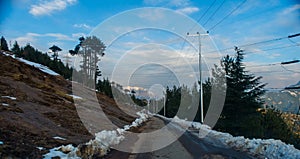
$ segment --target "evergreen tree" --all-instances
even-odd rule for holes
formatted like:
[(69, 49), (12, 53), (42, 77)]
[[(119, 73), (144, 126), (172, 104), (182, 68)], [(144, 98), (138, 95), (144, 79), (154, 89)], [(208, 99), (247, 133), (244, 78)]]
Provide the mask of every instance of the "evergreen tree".
[(19, 45), (16, 40), (15, 43), (13, 45), (12, 49), (11, 49), (14, 54), (18, 57), (21, 57), (21, 50)]
[(95, 36), (89, 36), (91, 37), (83, 38), (84, 37), (79, 38), (79, 44), (77, 44), (74, 50), (69, 50), (70, 54), (75, 55), (80, 55), (82, 58), (81, 64), (80, 66), (82, 75), (81, 80), (82, 78), (82, 83), (86, 85), (86, 86), (93, 87), (96, 83), (99, 76), (101, 76), (101, 72), (98, 66), (97, 67), (99, 60), (100, 62), (100, 57), (104, 56), (104, 52), (106, 47), (102, 41)]
[(76, 45), (74, 50), (69, 50), (69, 53), (72, 55), (77, 55), (78, 54), (83, 42), (85, 39), (84, 37), (80, 37), (79, 40), (79, 44)]
[(53, 45), (53, 46), (49, 48), (52, 52), (53, 53), (52, 57), (54, 58), (54, 61), (57, 61), (58, 57), (58, 52), (61, 51), (62, 51), (62, 49), (55, 45)]
[(5, 51), (9, 51), (9, 50), (6, 39), (2, 36), (1, 39), (1, 44), (0, 49)]
[(260, 80), (263, 77), (257, 77), (245, 71), (245, 67), (242, 62), (243, 60), (243, 51), (236, 47), (235, 49), (236, 53), (236, 57), (225, 56), (221, 61), (221, 66), (223, 70), (221, 70), (217, 67), (213, 70), (214, 79), (216, 83), (218, 79), (218, 75), (223, 73), (220, 71), (225, 71), (227, 89), (226, 90), (226, 97), (221, 117), (218, 122), (216, 126), (217, 129), (228, 132), (234, 135), (241, 135), (254, 137), (262, 135), (263, 131), (261, 125), (261, 115), (258, 109), (262, 107), (263, 102), (261, 98), (265, 91), (264, 92), (263, 87), (267, 84), (261, 84)]

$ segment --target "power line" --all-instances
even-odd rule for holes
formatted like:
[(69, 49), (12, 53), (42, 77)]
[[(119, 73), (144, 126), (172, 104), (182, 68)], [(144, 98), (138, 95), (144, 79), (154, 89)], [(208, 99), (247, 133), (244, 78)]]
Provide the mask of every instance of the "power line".
[(244, 54), (251, 54), (264, 51), (276, 50), (281, 49), (292, 47), (295, 47), (299, 45), (288, 45), (286, 46), (278, 47), (266, 49), (257, 51), (254, 51), (244, 52)]
[(296, 44), (296, 45), (300, 46), (300, 43), (298, 43), (294, 41), (289, 38), (287, 39), (292, 43)]
[(245, 67), (256, 67), (269, 66), (279, 65), (281, 63), (271, 63), (273, 64), (268, 64), (254, 65), (249, 65)]
[[(197, 20), (197, 23), (199, 23), (201, 19), (205, 16), (215, 3), (217, 1), (215, 0), (211, 3), (211, 4), (206, 10), (202, 16)], [(192, 26), (192, 28), (193, 28), (193, 27)], [(190, 28), (190, 30), (191, 30), (191, 29)]]
[(218, 25), (221, 23), (226, 19), (238, 9), (248, 0), (245, 0), (241, 3), (228, 14), (217, 23), (209, 29), (208, 28), (208, 32), (213, 29)]
[[(288, 39), (298, 36), (300, 36), (300, 33), (296, 34), (295, 34), (283, 37), (273, 39), (261, 41), (247, 44), (237, 45), (239, 47), (243, 47), (256, 45), (261, 44), (268, 43), (276, 41), (279, 41), (284, 39)], [(228, 47), (230, 48), (225, 48), (217, 50), (215, 50), (207, 52), (206, 53), (220, 52), (232, 49), (234, 49), (234, 47)]]
[[(262, 50), (254, 51), (250, 51), (244, 52), (244, 55), (254, 54), (254, 53), (267, 51), (274, 50), (278, 50), (287, 48), (299, 46), (297, 45), (287, 45), (289, 46), (285, 46), (272, 48)], [(215, 59), (220, 57), (212, 57), (209, 59)], [(229, 56), (233, 56), (235, 54), (228, 54)], [(231, 47), (230, 49), (232, 49)]]
[(219, 10), (223, 5), (225, 2), (225, 0), (223, 0), (223, 1), (219, 6), (207, 20), (203, 25), (204, 27), (208, 22), (208, 20), (209, 22), (212, 18)]
[(293, 73), (300, 73), (300, 71), (296, 71), (288, 69), (281, 64), (280, 66), (285, 70)]
[(273, 7), (275, 8), (271, 8), (264, 10), (258, 12), (244, 17), (237, 19), (234, 20), (234, 22), (230, 21), (228, 22), (228, 21), (224, 23), (221, 23), (223, 24), (218, 26), (222, 26), (228, 23), (232, 23), (233, 25), (234, 23), (246, 20), (255, 16), (257, 17), (257, 15), (259, 15), (263, 13), (267, 13), (279, 8), (280, 7)]

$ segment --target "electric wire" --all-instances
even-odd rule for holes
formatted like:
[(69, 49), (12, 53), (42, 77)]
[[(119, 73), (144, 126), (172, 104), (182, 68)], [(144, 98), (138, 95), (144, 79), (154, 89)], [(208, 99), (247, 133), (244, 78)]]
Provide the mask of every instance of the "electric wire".
[[(199, 23), (201, 20), (208, 12), (213, 6), (215, 4), (216, 0), (214, 0), (211, 4), (205, 11), (200, 18), (198, 18), (196, 22)], [(189, 30), (192, 30), (196, 25), (196, 24), (192, 26)]]
[(203, 25), (204, 27), (212, 18), (220, 9), (224, 4), (225, 2), (225, 0), (222, 1), (222, 2), (218, 7), (213, 13), (207, 20)]
[(245, 0), (241, 3), (228, 14), (213, 26), (209, 29), (208, 28), (208, 32), (215, 28), (215, 27), (221, 23), (231, 15), (244, 4), (247, 0)]

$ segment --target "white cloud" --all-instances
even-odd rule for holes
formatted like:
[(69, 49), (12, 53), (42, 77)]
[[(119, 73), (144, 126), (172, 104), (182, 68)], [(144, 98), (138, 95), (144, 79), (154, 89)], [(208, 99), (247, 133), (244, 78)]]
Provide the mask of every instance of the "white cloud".
[(87, 35), (84, 33), (75, 33), (73, 34), (72, 35), (73, 38), (85, 37)]
[(78, 1), (76, 0), (53, 0), (51, 1), (44, 1), (36, 5), (32, 5), (29, 11), (29, 13), (35, 16), (49, 15), (55, 11), (60, 11), (65, 9), (68, 5), (72, 5)]
[(153, 10), (142, 11), (139, 13), (138, 14), (139, 17), (145, 19), (152, 21), (159, 21), (165, 18), (164, 11), (160, 9), (151, 9)]
[(187, 6), (191, 3), (190, 2), (189, 0), (144, 0), (144, 4), (154, 6), (165, 5), (171, 7), (182, 7)]
[(172, 5), (178, 7), (182, 6), (186, 6), (190, 4), (190, 1), (188, 0), (171, 0), (170, 2), (169, 0), (169, 5)]
[(186, 8), (177, 9), (176, 11), (183, 14), (191, 14), (195, 12), (198, 12), (199, 10), (199, 8), (197, 7), (184, 7)]
[(26, 45), (28, 43), (32, 43), (36, 41), (36, 37), (41, 35), (34, 33), (28, 33), (24, 36), (18, 37), (14, 40), (16, 41), (21, 45)]
[(15, 41), (18, 41), (19, 44), (24, 45), (28, 43), (34, 43), (36, 42), (38, 37), (50, 37), (57, 38), (54, 40), (58, 40), (62, 41), (66, 40), (67, 41), (72, 41), (76, 39), (70, 37), (67, 35), (66, 35), (59, 33), (50, 33), (42, 34), (32, 33), (28, 33), (24, 36), (22, 36), (15, 38)]
[(70, 41), (74, 40), (74, 39), (66, 35), (59, 33), (48, 33), (41, 36), (47, 36), (56, 38), (58, 40), (65, 40)]
[(91, 30), (93, 27), (89, 25), (85, 24), (74, 24), (73, 27), (78, 28), (82, 28), (87, 30)]
[(283, 11), (284, 16), (285, 15), (288, 14), (292, 12), (300, 9), (300, 4), (295, 4), (297, 5), (293, 5), (293, 6), (288, 8)]

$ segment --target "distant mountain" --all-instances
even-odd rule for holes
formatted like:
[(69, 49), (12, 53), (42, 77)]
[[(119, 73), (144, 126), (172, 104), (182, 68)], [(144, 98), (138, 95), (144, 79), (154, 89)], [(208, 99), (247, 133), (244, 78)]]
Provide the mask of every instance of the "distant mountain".
[(271, 106), (284, 112), (287, 112), (295, 114), (299, 111), (300, 105), (300, 81), (296, 84), (290, 85), (286, 87), (282, 90), (272, 91), (267, 91), (264, 97), (265, 101), (265, 104), (270, 107), (272, 107)]
[(300, 89), (300, 80), (297, 84), (291, 85), (285, 88), (286, 89)]

